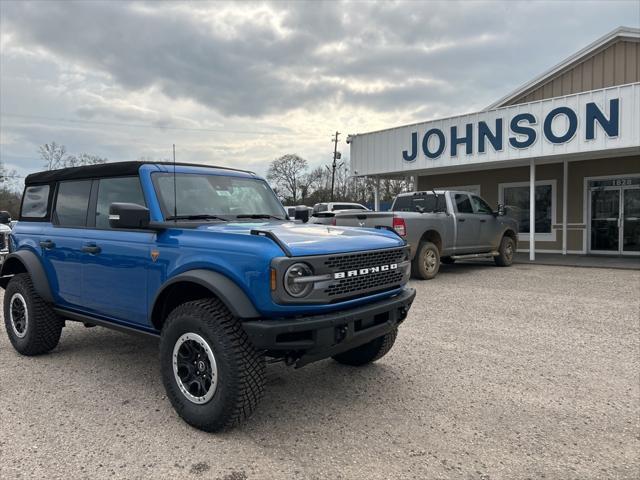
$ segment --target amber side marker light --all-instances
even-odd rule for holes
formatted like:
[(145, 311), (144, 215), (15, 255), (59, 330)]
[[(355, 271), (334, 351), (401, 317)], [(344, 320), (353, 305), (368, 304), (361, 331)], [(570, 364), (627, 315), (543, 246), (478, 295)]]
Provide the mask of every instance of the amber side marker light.
[(270, 271), (270, 286), (272, 291), (275, 291), (276, 289), (276, 270), (272, 268)]

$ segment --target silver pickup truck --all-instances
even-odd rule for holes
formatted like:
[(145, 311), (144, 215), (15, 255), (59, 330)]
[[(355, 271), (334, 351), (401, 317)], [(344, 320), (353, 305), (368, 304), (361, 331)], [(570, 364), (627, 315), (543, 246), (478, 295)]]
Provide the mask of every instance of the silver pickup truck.
[(505, 216), (501, 205), (496, 212), (480, 197), (469, 192), (461, 191), (424, 191), (399, 194), (388, 212), (336, 212), (334, 219), (337, 226), (348, 226), (370, 228), (392, 228), (411, 245), (412, 276), (424, 279), (431, 279), (437, 275), (441, 262), (447, 264), (453, 263), (458, 259), (481, 258), (493, 258), (498, 266), (510, 266), (517, 246), (517, 223), (515, 219)]

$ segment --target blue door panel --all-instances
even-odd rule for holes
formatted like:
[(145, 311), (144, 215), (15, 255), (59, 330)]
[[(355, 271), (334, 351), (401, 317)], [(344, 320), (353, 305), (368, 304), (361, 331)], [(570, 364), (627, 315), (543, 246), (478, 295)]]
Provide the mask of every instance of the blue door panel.
[(99, 253), (84, 253), (82, 259), (83, 307), (89, 313), (94, 313), (116, 319), (128, 323), (147, 325), (147, 278), (149, 266), (151, 262), (151, 247), (155, 234), (148, 232), (140, 232), (87, 229), (82, 244), (100, 247)]
[(81, 279), (82, 257), (82, 237), (84, 233), (84, 229), (54, 227), (49, 223), (43, 230), (42, 241), (50, 240), (53, 244), (50, 248), (41, 248), (41, 255), (56, 304), (63, 306), (71, 306), (76, 307), (82, 305), (82, 283)]

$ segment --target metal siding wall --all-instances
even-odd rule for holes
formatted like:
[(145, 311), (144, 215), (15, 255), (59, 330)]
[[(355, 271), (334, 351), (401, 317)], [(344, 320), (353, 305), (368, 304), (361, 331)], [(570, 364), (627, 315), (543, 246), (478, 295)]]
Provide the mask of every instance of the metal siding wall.
[(618, 41), (598, 53), (543, 84), (511, 101), (506, 105), (513, 105), (586, 91), (633, 83), (640, 82), (640, 72), (638, 66), (640, 62), (640, 46), (639, 42), (623, 41)]
[(640, 44), (634, 43), (628, 43), (627, 47), (625, 51), (625, 83), (633, 83), (633, 78), (640, 78)]
[[(470, 165), (535, 157), (555, 156), (570, 153), (592, 152), (615, 148), (640, 147), (640, 82), (635, 84), (588, 92), (508, 107), (408, 126), (367, 134), (352, 136), (351, 151), (352, 169), (357, 171), (359, 175), (383, 175), (389, 173), (408, 174), (417, 170), (426, 170), (445, 167)], [(595, 102), (608, 116), (609, 102), (611, 98), (620, 98), (620, 130), (618, 138), (609, 138), (597, 125), (595, 140), (585, 140), (584, 112), (586, 103)], [(562, 144), (552, 144), (543, 134), (543, 122), (548, 113), (557, 106), (568, 106), (578, 114), (578, 126), (576, 134), (572, 139)], [(537, 136), (535, 143), (525, 149), (517, 149), (508, 144), (510, 135), (509, 122), (517, 113), (532, 113), (539, 122), (534, 126)], [(484, 154), (478, 152), (478, 120), (484, 120), (493, 130), (497, 116), (503, 119), (503, 150), (495, 152), (489, 142)], [(422, 139), (427, 129), (438, 128), (445, 134), (446, 144), (443, 154), (435, 159), (428, 159), (422, 152)], [(464, 151), (464, 145), (459, 145), (457, 154), (454, 158), (450, 154), (451, 126), (456, 125), (460, 136), (464, 135), (466, 123), (473, 123), (473, 154), (467, 155)], [(417, 159), (412, 162), (403, 161), (402, 150), (411, 150), (411, 132), (418, 132)], [(564, 131), (568, 121), (563, 114), (554, 120), (553, 129), (556, 133)]]

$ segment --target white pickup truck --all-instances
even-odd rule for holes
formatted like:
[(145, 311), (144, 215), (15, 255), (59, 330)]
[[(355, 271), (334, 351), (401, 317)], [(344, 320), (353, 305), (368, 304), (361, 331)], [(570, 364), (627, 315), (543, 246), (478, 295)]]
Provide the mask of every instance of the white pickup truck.
[(326, 202), (322, 203), (318, 203), (314, 205), (311, 218), (310, 218), (309, 223), (317, 224), (334, 225), (333, 219), (335, 214), (342, 211), (351, 212), (357, 211), (362, 212), (369, 212), (370, 210), (361, 204), (348, 202)]
[(423, 191), (399, 194), (395, 199), (389, 212), (345, 211), (336, 212), (332, 220), (334, 225), (370, 228), (392, 228), (411, 245), (412, 276), (424, 279), (434, 278), (437, 274), (441, 263), (453, 263), (458, 259), (481, 258), (493, 258), (498, 266), (510, 266), (516, 249), (518, 226), (516, 220), (504, 215), (504, 210), (501, 206), (495, 211), (480, 197), (472, 193), (463, 191)]

